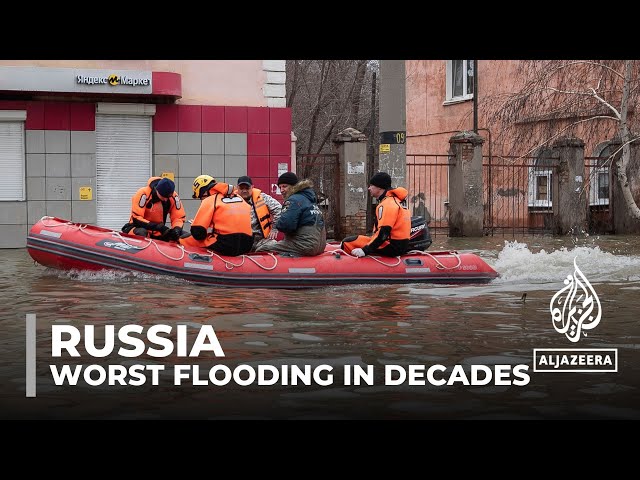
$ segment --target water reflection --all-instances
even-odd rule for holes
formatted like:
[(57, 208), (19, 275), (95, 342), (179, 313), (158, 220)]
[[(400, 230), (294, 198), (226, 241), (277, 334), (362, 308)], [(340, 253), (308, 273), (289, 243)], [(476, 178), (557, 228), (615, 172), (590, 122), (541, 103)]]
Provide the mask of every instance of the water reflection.
[[(640, 307), (640, 240), (636, 237), (613, 236), (575, 240), (568, 238), (534, 238), (511, 242), (501, 238), (439, 239), (433, 248), (477, 252), (502, 275), (486, 285), (358, 285), (310, 290), (233, 289), (199, 286), (171, 278), (120, 272), (63, 272), (35, 266), (25, 250), (0, 250), (5, 273), (0, 286), (5, 307), (0, 315), (0, 342), (4, 351), (0, 368), (3, 418), (426, 418), (639, 418), (640, 330), (635, 313)], [(51, 379), (51, 324), (66, 323), (79, 327), (113, 325), (186, 324), (191, 342), (202, 325), (213, 325), (225, 352), (224, 360), (207, 353), (185, 362), (200, 365), (204, 372), (216, 364), (335, 365), (336, 381), (332, 386), (213, 386), (173, 385), (171, 375), (163, 374), (160, 386), (56, 386)], [(579, 342), (581, 348), (619, 348), (620, 366), (617, 374), (582, 374), (530, 373), (530, 383), (522, 387), (489, 384), (484, 386), (384, 385), (384, 365), (470, 365), (531, 364), (533, 348), (568, 348), (566, 339), (552, 328), (549, 301), (573, 268), (574, 258), (600, 298), (603, 315), (600, 325)], [(37, 399), (25, 399), (24, 372), (25, 313), (37, 313)], [(346, 364), (375, 367), (375, 384), (346, 386), (340, 381), (341, 367)], [(153, 363), (171, 366), (186, 361), (179, 357), (125, 359), (112, 355), (104, 359), (82, 359), (86, 363)]]

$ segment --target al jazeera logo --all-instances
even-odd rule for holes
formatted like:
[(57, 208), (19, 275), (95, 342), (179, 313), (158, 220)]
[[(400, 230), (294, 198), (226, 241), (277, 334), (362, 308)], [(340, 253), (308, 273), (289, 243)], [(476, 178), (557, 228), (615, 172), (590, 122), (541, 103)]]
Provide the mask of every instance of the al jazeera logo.
[[(587, 337), (591, 331), (600, 324), (602, 317), (602, 310), (599, 298), (594, 288), (579, 268), (574, 257), (574, 273), (568, 275), (564, 281), (564, 285), (552, 298), (550, 304), (550, 310), (553, 327), (560, 334), (564, 335), (569, 342), (576, 343)], [(552, 348), (550, 349), (534, 349), (533, 357), (534, 361), (534, 372), (618, 372), (618, 360), (617, 349), (597, 348)]]

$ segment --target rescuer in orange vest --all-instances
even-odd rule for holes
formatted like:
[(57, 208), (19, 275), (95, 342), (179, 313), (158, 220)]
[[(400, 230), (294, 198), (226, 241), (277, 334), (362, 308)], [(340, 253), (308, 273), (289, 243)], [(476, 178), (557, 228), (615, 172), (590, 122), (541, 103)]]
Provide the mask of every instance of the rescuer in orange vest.
[(411, 226), (411, 216), (405, 201), (408, 194), (407, 190), (401, 187), (391, 189), (391, 177), (385, 172), (378, 172), (370, 180), (368, 189), (372, 197), (379, 199), (374, 220), (374, 231), (371, 237), (363, 235), (346, 237), (342, 242), (341, 248), (352, 255), (359, 257), (367, 255), (377, 255), (391, 257), (403, 255), (409, 250), (409, 242)]
[(233, 186), (222, 182), (218, 182), (212, 177), (208, 175), (200, 175), (193, 182), (193, 198), (199, 198), (202, 202), (191, 225), (191, 236), (180, 239), (180, 243), (185, 246), (191, 246), (204, 247), (223, 255), (232, 256), (241, 255), (250, 252), (253, 242), (251, 223), (251, 207), (238, 195), (233, 190)]
[[(132, 197), (132, 207), (129, 222), (122, 227), (122, 232), (163, 240), (179, 240), (186, 216), (184, 207), (175, 189), (175, 185), (173, 181), (167, 178), (157, 177), (151, 177), (146, 186), (139, 189)], [(171, 220), (171, 227), (166, 225), (167, 214)]]

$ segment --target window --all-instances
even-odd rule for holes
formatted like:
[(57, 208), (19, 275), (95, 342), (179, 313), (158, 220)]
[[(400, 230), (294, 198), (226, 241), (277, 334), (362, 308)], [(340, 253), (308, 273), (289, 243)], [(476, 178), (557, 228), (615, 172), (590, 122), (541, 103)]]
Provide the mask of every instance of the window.
[(25, 144), (24, 123), (26, 119), (26, 111), (17, 111), (8, 110), (4, 111), (0, 111), (0, 201), (21, 201), (25, 200)]
[(610, 174), (609, 166), (611, 162), (609, 158), (613, 152), (613, 150), (609, 142), (604, 142), (596, 147), (595, 152), (594, 159), (590, 159), (589, 170), (589, 205), (609, 205), (609, 194)]
[(547, 149), (543, 149), (538, 155), (535, 161), (534, 166), (529, 168), (529, 174), (528, 203), (529, 207), (535, 207), (548, 208), (552, 207), (552, 196), (553, 164), (554, 160), (551, 156), (551, 151)]
[(474, 60), (447, 60), (446, 85), (446, 102), (454, 102), (466, 100), (473, 98)]

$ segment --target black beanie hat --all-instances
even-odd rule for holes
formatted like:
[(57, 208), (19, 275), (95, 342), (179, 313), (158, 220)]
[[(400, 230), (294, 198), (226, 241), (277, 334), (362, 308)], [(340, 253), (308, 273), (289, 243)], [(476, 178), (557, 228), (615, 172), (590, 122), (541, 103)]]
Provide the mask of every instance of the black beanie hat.
[(279, 185), (281, 184), (294, 185), (298, 183), (298, 179), (295, 173), (291, 172), (286, 172), (279, 176), (277, 183)]
[(175, 190), (175, 185), (173, 181), (168, 178), (163, 178), (156, 184), (156, 191), (164, 197), (171, 197)]
[(378, 172), (371, 177), (369, 184), (386, 190), (391, 188), (391, 178), (388, 173), (382, 172)]

